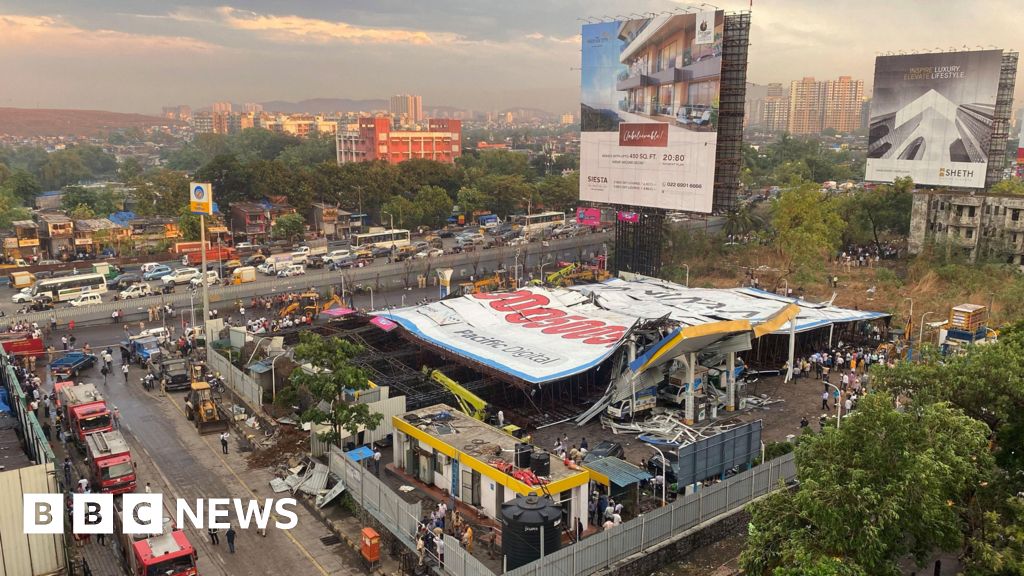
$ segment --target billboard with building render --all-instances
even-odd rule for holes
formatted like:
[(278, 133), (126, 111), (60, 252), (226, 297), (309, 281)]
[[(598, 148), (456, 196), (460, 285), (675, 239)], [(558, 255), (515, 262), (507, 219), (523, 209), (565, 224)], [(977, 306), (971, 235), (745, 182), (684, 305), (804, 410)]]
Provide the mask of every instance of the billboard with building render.
[(708, 11), (695, 14), (666, 14), (647, 19), (601, 22), (582, 26), (581, 149), (581, 199), (596, 202), (710, 213), (712, 205), (719, 107), (724, 21), (723, 11)]
[(1002, 50), (983, 50), (964, 52), (934, 53), (877, 57), (871, 111), (866, 177), (870, 181), (892, 182), (896, 178), (910, 176), (916, 184), (978, 188), (984, 188), (1001, 67)]

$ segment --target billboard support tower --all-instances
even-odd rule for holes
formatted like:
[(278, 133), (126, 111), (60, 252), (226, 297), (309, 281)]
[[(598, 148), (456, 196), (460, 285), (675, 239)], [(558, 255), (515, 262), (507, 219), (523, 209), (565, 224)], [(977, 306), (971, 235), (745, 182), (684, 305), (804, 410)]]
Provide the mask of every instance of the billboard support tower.
[(630, 272), (655, 277), (659, 275), (661, 269), (664, 222), (665, 212), (661, 210), (636, 206), (621, 207), (623, 211), (631, 211), (637, 214), (637, 219), (617, 217), (615, 228), (615, 243), (613, 273), (617, 275), (620, 271)]
[(1002, 56), (1000, 75), (994, 112), (985, 184), (987, 189), (1002, 179), (1006, 161), (1006, 145), (1008, 136), (1019, 55), (1018, 51), (1005, 51)]
[(742, 164), (744, 103), (745, 97), (751, 12), (725, 13), (722, 53), (719, 120), (712, 211), (718, 213), (736, 209), (740, 173)]

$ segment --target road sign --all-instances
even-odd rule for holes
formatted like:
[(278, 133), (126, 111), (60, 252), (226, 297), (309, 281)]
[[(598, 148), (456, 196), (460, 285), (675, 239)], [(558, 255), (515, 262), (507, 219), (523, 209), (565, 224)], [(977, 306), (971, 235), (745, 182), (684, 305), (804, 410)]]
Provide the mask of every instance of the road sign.
[(190, 209), (192, 213), (197, 214), (212, 215), (212, 208), (213, 204), (212, 197), (212, 185), (208, 183), (191, 182), (189, 190), (190, 202)]

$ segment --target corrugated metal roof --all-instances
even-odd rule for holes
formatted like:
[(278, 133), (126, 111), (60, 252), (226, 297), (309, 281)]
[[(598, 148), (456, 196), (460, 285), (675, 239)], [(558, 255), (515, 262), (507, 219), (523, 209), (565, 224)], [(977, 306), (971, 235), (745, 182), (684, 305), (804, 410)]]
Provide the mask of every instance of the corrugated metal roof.
[(626, 486), (654, 478), (648, 472), (628, 462), (622, 460), (616, 457), (608, 457), (585, 463), (584, 467), (608, 478), (610, 482), (618, 486)]
[(326, 487), (329, 470), (327, 466), (312, 462), (312, 468), (307, 471), (302, 482), (296, 487), (301, 491), (314, 496), (318, 495)]

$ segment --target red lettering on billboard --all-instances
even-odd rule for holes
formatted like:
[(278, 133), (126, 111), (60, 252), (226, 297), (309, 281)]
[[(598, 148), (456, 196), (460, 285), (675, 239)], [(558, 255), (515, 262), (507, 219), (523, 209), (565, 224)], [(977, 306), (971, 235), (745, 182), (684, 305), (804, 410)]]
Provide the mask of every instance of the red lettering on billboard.
[(619, 123), (619, 146), (667, 147), (668, 143), (668, 123)]
[(478, 300), (489, 300), (489, 307), (500, 312), (511, 312), (503, 317), (508, 323), (521, 324), (524, 329), (540, 329), (543, 334), (560, 335), (566, 339), (580, 339), (584, 344), (595, 345), (612, 345), (618, 342), (627, 330), (627, 326), (609, 325), (604, 321), (577, 315), (569, 315), (565, 311), (546, 307), (551, 302), (548, 297), (525, 290), (515, 292), (493, 293), (484, 293), (472, 295)]

